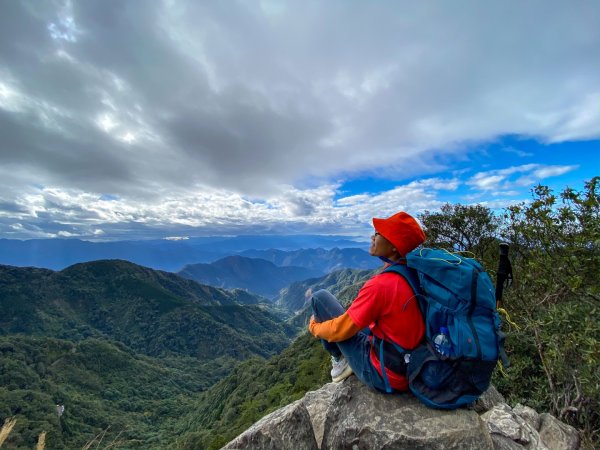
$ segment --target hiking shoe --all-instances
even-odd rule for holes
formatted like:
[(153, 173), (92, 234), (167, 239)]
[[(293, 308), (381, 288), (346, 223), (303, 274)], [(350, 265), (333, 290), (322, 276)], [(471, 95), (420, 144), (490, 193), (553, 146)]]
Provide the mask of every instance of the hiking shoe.
[(339, 382), (350, 376), (353, 372), (345, 357), (342, 356), (338, 358), (332, 357), (332, 365), (331, 376), (333, 382)]

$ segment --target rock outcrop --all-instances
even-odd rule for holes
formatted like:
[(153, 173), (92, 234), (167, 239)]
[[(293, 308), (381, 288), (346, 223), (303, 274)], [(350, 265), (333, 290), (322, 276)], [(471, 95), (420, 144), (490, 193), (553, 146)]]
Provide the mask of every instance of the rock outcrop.
[(579, 438), (577, 431), (548, 414), (539, 414), (531, 408), (519, 405), (511, 408), (494, 388), (490, 388), (472, 408), (449, 411), (434, 410), (426, 407), (410, 394), (386, 395), (372, 391), (352, 376), (342, 383), (330, 383), (318, 390), (307, 393), (303, 398), (266, 416), (228, 444), (223, 449), (289, 450), (377, 449), (420, 450), (467, 450), (578, 450)]

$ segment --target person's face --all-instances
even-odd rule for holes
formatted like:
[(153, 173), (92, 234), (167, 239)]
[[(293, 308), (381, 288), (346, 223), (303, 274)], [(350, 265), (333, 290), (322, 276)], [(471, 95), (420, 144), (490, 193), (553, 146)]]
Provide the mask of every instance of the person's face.
[(371, 256), (382, 256), (388, 258), (396, 258), (399, 256), (397, 251), (391, 243), (381, 235), (375, 231), (371, 238), (371, 244), (369, 252)]

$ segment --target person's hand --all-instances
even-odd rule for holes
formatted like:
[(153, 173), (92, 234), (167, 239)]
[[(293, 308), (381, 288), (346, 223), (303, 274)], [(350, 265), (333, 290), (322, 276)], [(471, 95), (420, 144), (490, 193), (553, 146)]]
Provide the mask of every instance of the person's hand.
[(315, 315), (311, 315), (308, 327), (309, 331), (313, 336), (317, 337), (317, 335), (315, 333), (314, 328), (316, 327), (317, 323), (314, 316)]

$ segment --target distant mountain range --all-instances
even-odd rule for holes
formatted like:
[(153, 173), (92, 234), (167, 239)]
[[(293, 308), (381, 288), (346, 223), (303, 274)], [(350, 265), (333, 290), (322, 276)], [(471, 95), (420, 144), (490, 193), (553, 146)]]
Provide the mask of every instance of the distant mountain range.
[(331, 249), (317, 248), (293, 250), (294, 251), (285, 251), (276, 249), (260, 250), (252, 249), (239, 253), (243, 256), (255, 258), (260, 258), (271, 262), (278, 266), (298, 266), (316, 270), (322, 274), (326, 274), (337, 270), (349, 268), (356, 269), (374, 269), (381, 266), (381, 261), (377, 258), (372, 257), (370, 254), (361, 248), (336, 248)]
[(77, 263), (105, 259), (122, 259), (151, 268), (175, 272), (181, 270), (185, 265), (210, 262), (234, 254), (239, 254), (247, 250), (260, 250), (277, 249), (285, 251), (294, 251), (299, 249), (316, 248), (330, 249), (335, 248), (366, 248), (368, 244), (351, 240), (342, 236), (288, 235), (275, 236), (259, 235), (260, 236), (202, 237), (179, 239), (147, 240), (107, 242), (92, 242), (75, 239), (50, 239), (20, 240), (0, 239), (0, 264), (24, 267), (29, 266), (59, 270)]
[(223, 288), (240, 288), (271, 299), (275, 297), (281, 289), (296, 281), (311, 278), (322, 275), (320, 271), (303, 267), (291, 266), (279, 267), (269, 261), (257, 258), (249, 258), (237, 255), (224, 258), (209, 264), (198, 264), (188, 265), (177, 274), (196, 281), (200, 283)]
[[(304, 249), (293, 251), (284, 251), (272, 249), (266, 250), (246, 250), (241, 255), (229, 256), (214, 262), (188, 265), (177, 274), (193, 280), (216, 287), (245, 289), (253, 293), (264, 296), (270, 299), (275, 299), (283, 288), (287, 288), (291, 284), (312, 278), (316, 278), (343, 269), (373, 269), (381, 265), (381, 261), (371, 256), (363, 250), (352, 248), (341, 249), (337, 248), (328, 250), (320, 249)], [(282, 306), (287, 310), (293, 313), (296, 309), (290, 303), (303, 301), (303, 298), (291, 300)], [(248, 258), (249, 254), (257, 257)]]

